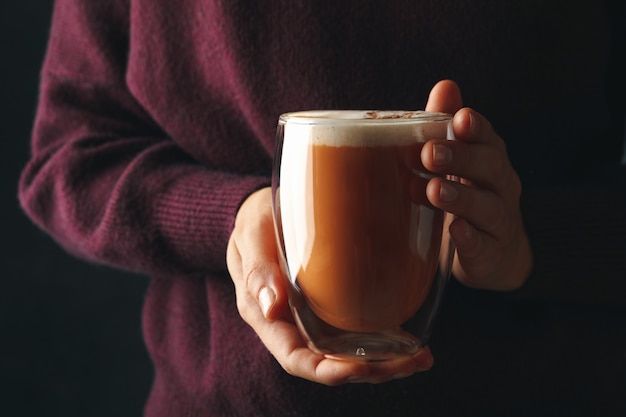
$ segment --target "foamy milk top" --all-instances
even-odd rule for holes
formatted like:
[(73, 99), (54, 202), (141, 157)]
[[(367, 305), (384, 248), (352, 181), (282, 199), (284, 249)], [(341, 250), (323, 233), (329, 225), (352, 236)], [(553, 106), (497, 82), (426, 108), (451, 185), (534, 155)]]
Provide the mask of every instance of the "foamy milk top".
[(301, 140), (314, 145), (339, 146), (385, 146), (409, 143), (422, 142), (431, 139), (442, 139), (451, 138), (450, 123), (452, 116), (444, 113), (417, 111), (377, 111), (355, 110), (336, 110), (332, 111), (311, 111), (288, 113), (281, 116), (280, 123), (284, 125), (284, 141)]

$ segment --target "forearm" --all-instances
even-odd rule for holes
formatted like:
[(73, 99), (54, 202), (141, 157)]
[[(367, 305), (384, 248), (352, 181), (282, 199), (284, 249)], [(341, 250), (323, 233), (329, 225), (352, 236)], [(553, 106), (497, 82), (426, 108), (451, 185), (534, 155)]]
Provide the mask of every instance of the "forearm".
[(70, 252), (85, 259), (139, 272), (164, 274), (175, 272), (191, 273), (225, 268), (225, 250), (237, 210), (243, 199), (253, 191), (269, 183), (269, 178), (242, 173), (227, 173), (199, 163), (185, 153), (150, 120), (123, 87), (77, 80), (44, 73), (38, 113), (33, 138), (33, 156), (24, 171), (20, 185), (20, 200), (27, 214)]

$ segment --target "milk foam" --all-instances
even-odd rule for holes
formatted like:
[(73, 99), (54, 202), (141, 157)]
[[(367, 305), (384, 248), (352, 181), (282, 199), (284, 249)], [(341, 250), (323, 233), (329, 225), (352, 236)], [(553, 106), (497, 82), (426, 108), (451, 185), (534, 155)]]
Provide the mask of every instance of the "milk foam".
[(315, 111), (291, 113), (282, 116), (280, 121), (285, 122), (284, 139), (285, 143), (294, 140), (306, 142), (313, 145), (320, 145), (341, 147), (348, 146), (392, 146), (426, 141), (432, 139), (444, 139), (451, 138), (450, 124), (451, 116), (443, 113), (416, 111), (360, 111), (345, 110), (341, 111)]

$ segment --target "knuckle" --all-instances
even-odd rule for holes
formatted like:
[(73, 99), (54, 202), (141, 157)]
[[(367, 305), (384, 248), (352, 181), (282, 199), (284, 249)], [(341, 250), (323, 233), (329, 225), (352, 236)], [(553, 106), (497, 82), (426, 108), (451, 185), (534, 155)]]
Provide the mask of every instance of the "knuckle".
[(265, 267), (265, 263), (256, 261), (245, 266), (244, 270), (245, 272), (244, 280), (245, 286), (251, 294), (256, 295), (263, 285), (263, 281), (262, 277), (264, 276), (263, 271)]
[(236, 284), (236, 306), (241, 316), (247, 322), (257, 314), (259, 307), (256, 301), (258, 294), (264, 283), (262, 270), (263, 268), (263, 263), (255, 263), (253, 264), (244, 266), (243, 271), (243, 278), (237, 286)]

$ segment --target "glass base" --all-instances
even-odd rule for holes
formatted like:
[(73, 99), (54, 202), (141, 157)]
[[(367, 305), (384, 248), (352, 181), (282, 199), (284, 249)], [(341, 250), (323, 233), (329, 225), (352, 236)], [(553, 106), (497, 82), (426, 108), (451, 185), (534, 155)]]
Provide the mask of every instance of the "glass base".
[(309, 347), (313, 350), (323, 354), (329, 358), (344, 360), (365, 360), (371, 362), (383, 362), (411, 356), (418, 352), (422, 345), (419, 339), (399, 327), (378, 332), (351, 332), (336, 328), (319, 319), (304, 302), (298, 306), (292, 306), (293, 313), (297, 324), (301, 332), (307, 340)]
[(326, 357), (346, 360), (363, 359), (370, 362), (381, 362), (393, 360), (413, 355), (419, 351), (420, 345), (418, 340), (387, 332), (385, 333), (353, 334), (348, 334), (339, 338), (317, 342), (325, 348), (334, 353), (325, 353)]

